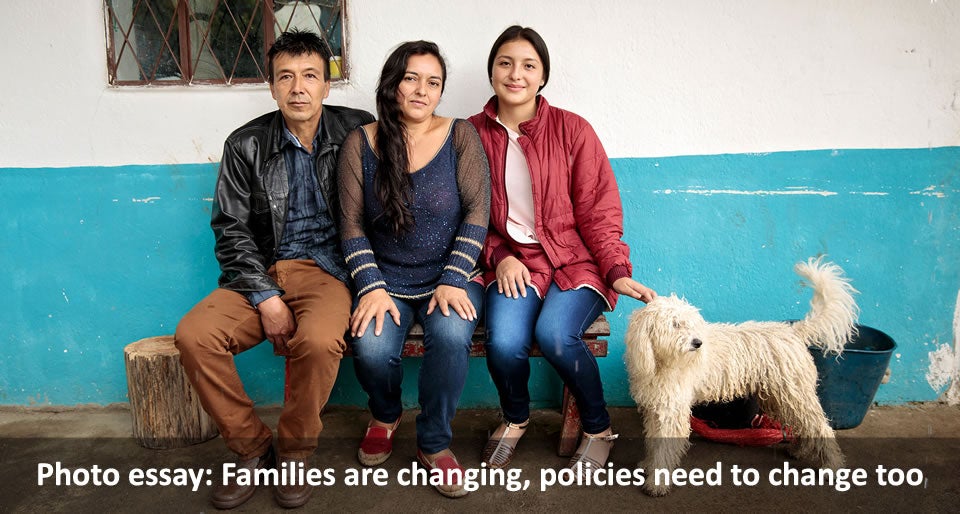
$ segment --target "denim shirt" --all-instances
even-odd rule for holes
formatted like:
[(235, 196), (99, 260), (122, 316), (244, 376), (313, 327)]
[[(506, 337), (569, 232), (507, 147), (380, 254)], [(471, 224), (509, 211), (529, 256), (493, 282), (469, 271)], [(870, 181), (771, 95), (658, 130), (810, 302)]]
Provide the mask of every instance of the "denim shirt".
[[(287, 169), (289, 189), (287, 214), (284, 231), (278, 249), (277, 260), (308, 259), (314, 260), (320, 268), (343, 282), (347, 281), (348, 275), (345, 265), (336, 224), (331, 217), (317, 178), (316, 165), (323, 129), (322, 118), (312, 145), (312, 153), (308, 151), (285, 125), (282, 151)], [(248, 298), (253, 306), (269, 298), (281, 294), (276, 289), (249, 293)]]

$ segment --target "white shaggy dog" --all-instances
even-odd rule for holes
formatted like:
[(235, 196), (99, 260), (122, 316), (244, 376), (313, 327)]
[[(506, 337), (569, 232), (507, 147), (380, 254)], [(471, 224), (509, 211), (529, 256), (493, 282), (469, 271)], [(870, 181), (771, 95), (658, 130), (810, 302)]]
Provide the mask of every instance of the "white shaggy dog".
[(655, 469), (675, 470), (689, 447), (691, 407), (696, 403), (727, 401), (754, 394), (765, 414), (789, 427), (795, 437), (789, 452), (795, 457), (829, 468), (843, 467), (843, 457), (816, 394), (817, 370), (807, 346), (816, 346), (828, 353), (839, 354), (854, 333), (858, 310), (852, 294), (857, 292), (848, 282), (839, 266), (812, 258), (796, 265), (795, 271), (811, 285), (814, 292), (809, 312), (804, 319), (794, 323), (753, 321), (735, 325), (705, 322), (696, 308), (675, 296), (660, 296), (632, 314), (628, 328), (625, 357), (632, 396), (644, 418), (646, 456), (641, 465), (648, 475), (642, 490), (655, 497), (669, 493), (669, 484), (654, 484)]

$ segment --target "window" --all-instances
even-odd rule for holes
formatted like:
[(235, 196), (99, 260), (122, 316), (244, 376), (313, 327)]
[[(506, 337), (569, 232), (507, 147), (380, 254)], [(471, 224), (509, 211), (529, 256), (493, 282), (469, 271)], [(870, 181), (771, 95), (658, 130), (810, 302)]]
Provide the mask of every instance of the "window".
[(266, 54), (276, 36), (289, 29), (297, 28), (318, 33), (328, 45), (332, 56), (330, 65), (332, 81), (345, 78), (343, 24), (345, 0), (105, 0), (105, 15), (108, 37), (107, 59), (110, 85), (168, 85), (262, 83), (267, 81)]

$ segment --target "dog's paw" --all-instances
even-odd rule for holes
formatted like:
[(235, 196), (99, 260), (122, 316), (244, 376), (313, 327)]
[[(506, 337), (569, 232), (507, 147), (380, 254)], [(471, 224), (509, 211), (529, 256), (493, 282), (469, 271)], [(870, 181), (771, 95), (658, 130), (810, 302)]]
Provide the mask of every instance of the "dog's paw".
[(845, 460), (842, 454), (839, 450), (833, 451), (828, 450), (823, 453), (821, 461), (821, 467), (836, 470), (843, 468), (845, 465)]
[(662, 497), (667, 495), (670, 491), (670, 487), (665, 485), (658, 485), (648, 482), (641, 486), (642, 491), (649, 496), (654, 497)]

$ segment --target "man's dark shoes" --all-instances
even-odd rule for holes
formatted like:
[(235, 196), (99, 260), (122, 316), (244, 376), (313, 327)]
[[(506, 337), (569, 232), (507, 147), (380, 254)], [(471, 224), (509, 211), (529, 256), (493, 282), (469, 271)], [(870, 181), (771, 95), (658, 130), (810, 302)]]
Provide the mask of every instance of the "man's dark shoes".
[[(257, 486), (252, 482), (246, 485), (241, 485), (237, 484), (237, 479), (235, 475), (230, 481), (224, 479), (223, 483), (214, 489), (211, 496), (211, 503), (218, 509), (232, 509), (241, 505), (247, 501), (254, 495)], [(269, 468), (275, 466), (275, 457), (272, 444), (262, 456), (246, 461), (239, 461), (236, 468), (246, 467), (252, 470), (257, 469)]]
[(297, 479), (300, 475), (299, 470), (306, 469), (306, 458), (278, 457), (278, 467), (281, 476), (287, 476), (286, 482), (295, 482), (291, 484), (284, 485), (284, 480), (281, 479), (275, 490), (275, 498), (278, 505), (285, 508), (294, 508), (299, 507), (307, 503), (313, 492), (314, 487), (306, 483), (297, 483)]

